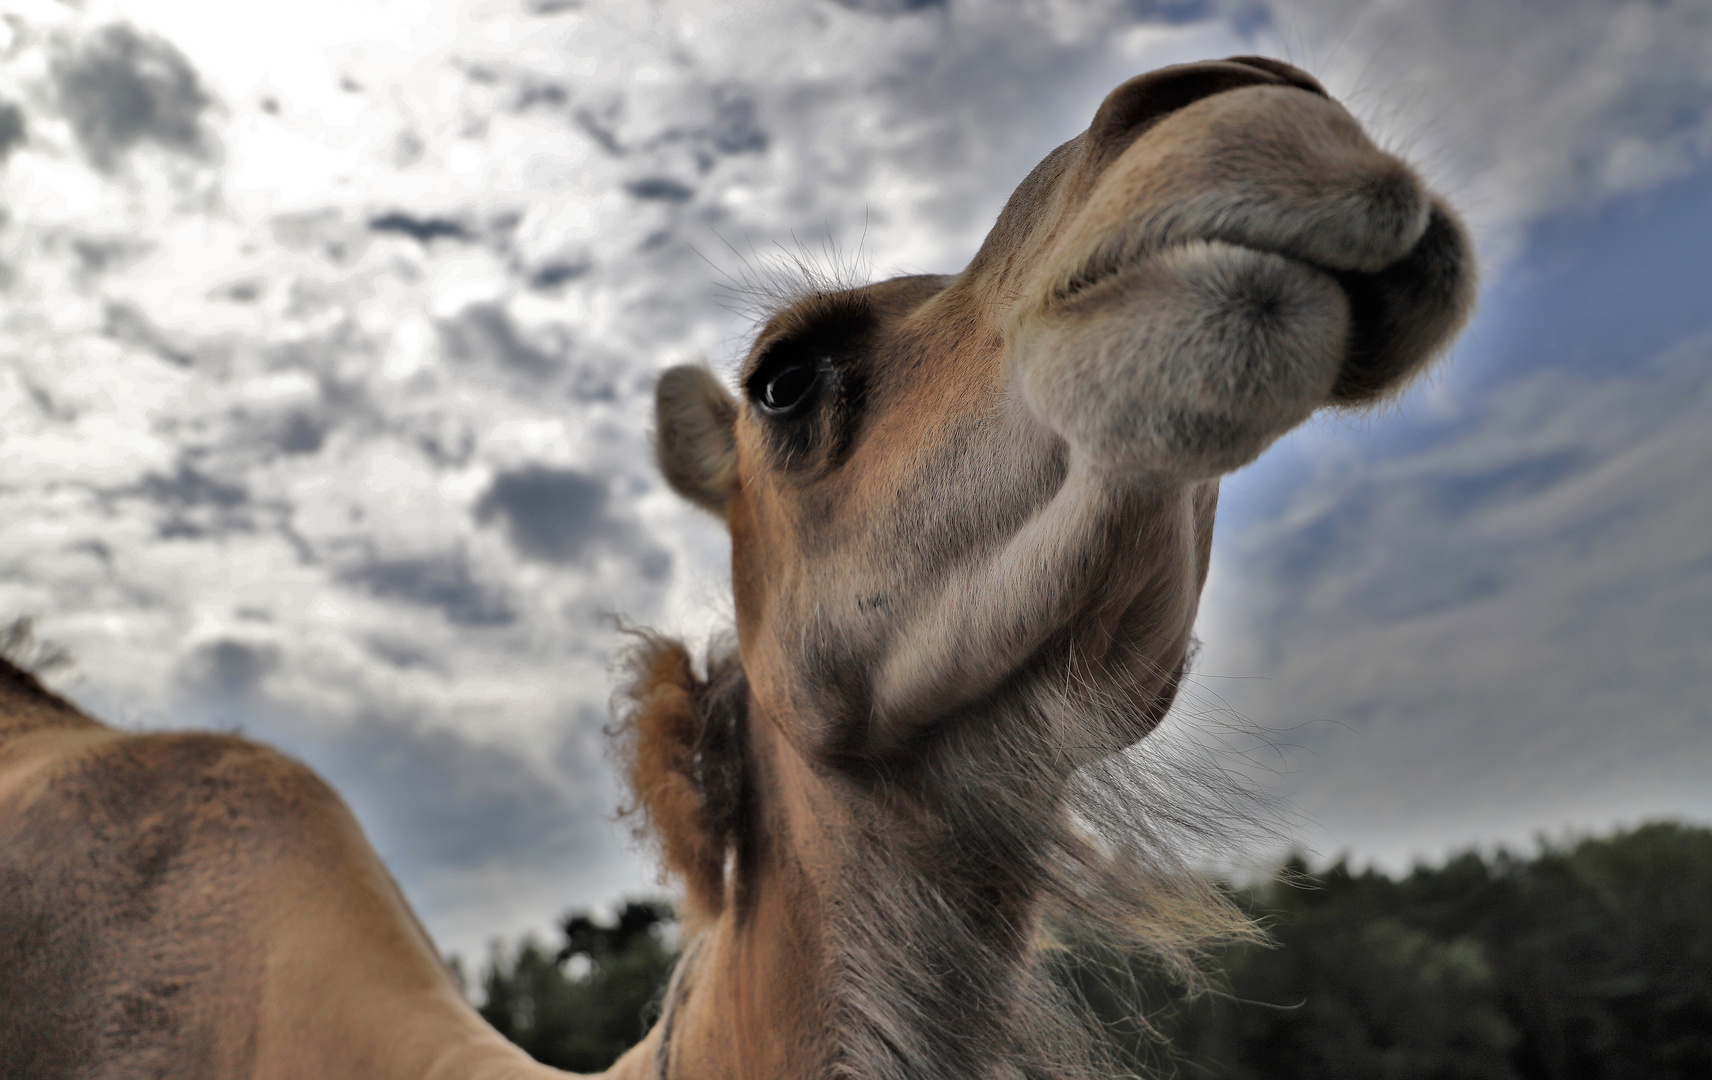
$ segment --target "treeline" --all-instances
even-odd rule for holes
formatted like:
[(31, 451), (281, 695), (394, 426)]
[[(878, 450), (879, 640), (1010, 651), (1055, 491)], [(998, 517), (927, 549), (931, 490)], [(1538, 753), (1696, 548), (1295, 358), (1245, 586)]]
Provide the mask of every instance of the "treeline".
[[(1608, 837), (1548, 847), (1531, 856), (1467, 853), (1398, 878), (1341, 864), (1313, 873), (1296, 861), (1266, 884), (1234, 891), (1235, 898), (1271, 933), (1271, 947), (1238, 946), (1217, 957), (1216, 991), (1188, 998), (1139, 959), (1081, 940), (1059, 955), (1061, 976), (1077, 986), (1130, 1065), (1140, 1074), (1249, 1080), (1356, 1078), (1472, 1080), (1701, 1080), (1712, 1075), (1712, 830), (1662, 822)], [(565, 920), (563, 947), (551, 950), (532, 942), (492, 959), (482, 977), (485, 1017), (542, 1061), (578, 1070), (600, 1070), (646, 1030), (656, 1013), (672, 960), (667, 907), (631, 903), (612, 927), (579, 915)]]
[[(1274, 948), (1236, 947), (1221, 957), (1221, 993), (1173, 1001), (1141, 965), (1082, 949), (1069, 969), (1140, 1061), (1170, 1059), (1180, 1074), (1241, 1080), (1348, 1077), (1564, 1080), (1712, 1078), (1712, 829), (1656, 823), (1614, 836), (1549, 847), (1531, 857), (1467, 853), (1397, 879), (1378, 872), (1355, 873), (1341, 863), (1312, 876), (1297, 862), (1271, 883), (1238, 892), (1238, 900), (1270, 931)], [(1118, 1021), (1134, 998), (1124, 987), (1137, 987), (1153, 1007), (1146, 1015), (1168, 1042), (1169, 1052)]]

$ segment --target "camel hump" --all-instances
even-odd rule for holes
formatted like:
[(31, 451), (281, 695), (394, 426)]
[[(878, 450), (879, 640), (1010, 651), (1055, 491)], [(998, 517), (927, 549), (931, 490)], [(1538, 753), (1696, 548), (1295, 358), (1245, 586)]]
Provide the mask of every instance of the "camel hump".
[[(209, 1078), (249, 1074), (266, 972), (269, 881), (278, 882), (281, 863), (313, 862), (316, 838), (342, 809), (335, 795), (305, 767), (277, 752), (233, 736), (205, 733), (122, 734), (97, 727), (89, 732), (37, 730), (12, 744), (14, 750), (37, 749), (0, 770), (0, 969), (0, 1032), (0, 1077), (91, 1077), (161, 1075)], [(81, 717), (38, 686), (17, 687), (15, 668), (6, 673), (9, 709), (31, 692)]]

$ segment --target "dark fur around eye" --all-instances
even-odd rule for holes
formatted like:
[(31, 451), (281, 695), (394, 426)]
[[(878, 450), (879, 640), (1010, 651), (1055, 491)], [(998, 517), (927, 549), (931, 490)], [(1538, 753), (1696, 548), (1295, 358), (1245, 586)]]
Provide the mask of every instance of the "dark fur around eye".
[(840, 464), (850, 450), (865, 407), (864, 340), (873, 328), (873, 316), (866, 298), (858, 292), (808, 298), (780, 317), (765, 335), (771, 339), (754, 360), (742, 387), (756, 415), (767, 423), (771, 442), (785, 468)]

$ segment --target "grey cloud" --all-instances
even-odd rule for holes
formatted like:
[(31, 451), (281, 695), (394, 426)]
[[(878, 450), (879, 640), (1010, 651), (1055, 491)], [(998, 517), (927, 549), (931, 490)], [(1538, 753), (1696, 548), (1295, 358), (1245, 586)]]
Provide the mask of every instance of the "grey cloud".
[(465, 225), (453, 219), (437, 217), (420, 217), (400, 211), (394, 211), (370, 219), (369, 227), (372, 231), (380, 233), (397, 233), (407, 236), (426, 246), (436, 239), (470, 240), (473, 236)]
[(202, 118), (212, 102), (190, 63), (173, 44), (118, 23), (93, 32), (67, 54), (53, 61), (51, 73), (61, 104), (85, 153), (98, 168), (112, 170), (120, 157), (141, 143), (150, 142), (170, 151), (191, 156), (206, 156), (211, 146)]
[(27, 140), (27, 130), (24, 115), (20, 107), (10, 102), (0, 101), (0, 162), (4, 161), (15, 149)]
[(1493, 463), (1477, 463), (1449, 474), (1428, 479), (1426, 483), (1432, 499), (1447, 517), (1460, 518), (1493, 507), (1501, 502), (1510, 504), (1536, 496), (1586, 468), (1586, 453), (1579, 448), (1564, 448), (1538, 453), (1524, 453), (1515, 459)]
[(326, 427), (320, 420), (303, 413), (299, 412), (290, 414), (279, 435), (279, 449), (288, 454), (311, 454), (320, 450), (326, 438)]
[(529, 276), (529, 284), (531, 288), (539, 290), (550, 290), (582, 276), (588, 272), (589, 264), (582, 262), (555, 262), (547, 262), (535, 269)]
[(241, 406), (231, 409), (226, 418), (226, 436), (217, 451), (229, 466), (237, 461), (268, 461), (282, 455), (288, 457), (310, 456), (320, 452), (337, 421), (341, 410), (319, 404), (311, 404), (304, 407), (274, 411)]
[(443, 666), (432, 653), (401, 638), (389, 635), (372, 635), (366, 639), (365, 644), (370, 653), (395, 668), (406, 670), (418, 668), (437, 671), (443, 670)]
[(496, 361), (506, 367), (537, 377), (549, 375), (561, 367), (569, 344), (562, 340), (549, 347), (543, 347), (525, 338), (502, 305), (489, 303), (472, 304), (454, 317), (440, 324), (441, 339), (450, 355), (464, 361)]
[(248, 502), (248, 492), (243, 486), (224, 482), (207, 476), (187, 463), (180, 463), (176, 472), (170, 476), (151, 474), (142, 481), (139, 491), (147, 497), (178, 508), (211, 507), (230, 510)]
[(756, 101), (736, 87), (723, 86), (715, 88), (712, 98), (715, 109), (714, 121), (709, 131), (715, 149), (726, 154), (759, 153), (767, 149), (769, 142), (768, 134), (758, 123)]
[[(712, 169), (718, 157), (760, 154), (769, 149), (770, 136), (760, 122), (760, 107), (755, 91), (739, 81), (721, 81), (709, 85), (692, 82), (680, 89), (682, 113), (657, 130), (632, 132), (628, 142), (620, 135), (628, 102), (626, 95), (606, 95), (572, 110), (573, 83), (557, 76), (535, 71), (504, 71), (484, 65), (471, 65), (464, 70), (472, 82), (487, 85), (510, 83), (504, 108), (515, 114), (536, 110), (569, 112), (569, 120), (614, 157), (637, 152), (659, 155), (683, 154), (699, 175)], [(637, 198), (675, 203), (690, 200), (695, 189), (677, 177), (663, 174), (640, 177), (624, 185)], [(656, 158), (656, 167), (671, 168), (666, 160)], [(681, 169), (686, 161), (675, 162)]]
[[(216, 709), (216, 716), (243, 721), (246, 730), (306, 762), (339, 791), (357, 813), (390, 867), (406, 881), (423, 872), (478, 870), (484, 867), (593, 856), (611, 859), (618, 855), (605, 817), (613, 810), (611, 788), (599, 780), (599, 761), (531, 761), (513, 748), (483, 743), (407, 716), (374, 708), (333, 729), (306, 722), (289, 709), (258, 702), (243, 713)], [(562, 722), (567, 729), (590, 722), (586, 717)]]
[(428, 557), (372, 561), (345, 573), (344, 580), (364, 588), (376, 596), (438, 608), (453, 624), (475, 627), (504, 625), (515, 621), (516, 614), (504, 592), (477, 581), (473, 576), (467, 558), (460, 553)]
[(275, 215), (269, 223), (273, 239), (288, 250), (305, 251), (318, 249), (330, 255), (338, 251), (340, 258), (350, 246), (354, 230), (340, 209), (330, 207)]
[[(141, 242), (135, 237), (121, 237), (84, 235), (72, 239), (70, 247), (77, 259), (79, 271), (86, 276), (93, 276), (112, 270), (123, 269), (145, 254), (151, 246), (145, 241)], [(107, 312), (107, 328), (111, 333), (119, 328), (115, 309), (120, 309), (123, 305), (115, 305)], [(133, 309), (129, 309), (128, 317), (138, 320), (138, 330), (147, 325), (146, 321)], [(154, 330), (149, 326), (150, 337)]]
[[(1479, 525), (1494, 513), (1512, 511), (1583, 477), (1599, 463), (1584, 447), (1535, 448), (1524, 442), (1519, 445), (1486, 445), (1484, 456), (1437, 463), (1416, 462), (1420, 471), (1370, 477), (1369, 482), (1343, 491), (1323, 509), (1299, 516), (1287, 530), (1269, 537), (1250, 563), (1273, 579), (1308, 592), (1335, 580), (1346, 588), (1342, 601), (1364, 617), (1385, 623), (1415, 618), (1497, 594), (1524, 568), (1531, 554), (1483, 533)], [(1382, 560), (1369, 550), (1375, 536), (1388, 537)], [(1358, 583), (1349, 576), (1358, 566), (1364, 575)]]
[(277, 668), (280, 660), (275, 650), (230, 639), (225, 639), (200, 646), (181, 663), (178, 677), (181, 685), (193, 695), (212, 705), (229, 706), (252, 698), (267, 675)]
[(638, 570), (645, 579), (656, 583), (665, 581), (671, 572), (672, 560), (670, 553), (656, 546), (646, 543), (639, 543), (634, 550)]
[(500, 520), (514, 549), (527, 558), (566, 566), (583, 559), (597, 546), (630, 560), (644, 581), (659, 583), (669, 576), (673, 558), (633, 520), (615, 515), (607, 482), (570, 469), (533, 465), (499, 474), (476, 506), (476, 517), (482, 524)]
[(594, 111), (587, 109), (577, 109), (572, 116), (577, 126), (593, 139), (603, 150), (614, 156), (623, 156), (627, 151), (619, 139), (610, 116), (597, 115)]
[(529, 557), (556, 563), (568, 563), (581, 556), (591, 541), (611, 525), (606, 516), (609, 496), (605, 482), (572, 470), (530, 466), (520, 470), (500, 474), (477, 506), (477, 518), (484, 523), (502, 517), (509, 537), (516, 550)]
[(173, 474), (149, 473), (136, 486), (114, 493), (121, 496), (134, 495), (153, 503), (162, 514), (157, 534), (164, 539), (191, 539), (209, 535), (251, 531), (256, 525), (248, 490), (242, 485), (221, 480), (209, 475), (187, 462), (181, 461)]
[(949, 0), (831, 0), (837, 4), (848, 9), (881, 16), (892, 16), (946, 7)]
[(473, 459), (477, 448), (475, 433), (467, 426), (451, 426), (433, 423), (434, 418), (429, 418), (426, 422), (400, 424), (400, 428), (411, 435), (413, 445), (437, 466), (454, 468), (466, 465)]
[(1215, 17), (1219, 12), (1219, 5), (1212, 0), (1128, 0), (1129, 15), (1138, 21), (1164, 23), (1170, 25), (1179, 25), (1206, 20)]
[(313, 754), (332, 782), (344, 792), (375, 829), (382, 844), (405, 865), (471, 867), (547, 846), (577, 820), (581, 809), (514, 751), (475, 743), (451, 731), (370, 714), (359, 718), (336, 736), (337, 742)]
[(547, 79), (526, 77), (521, 82), (510, 105), (511, 111), (524, 112), (537, 107), (543, 107), (550, 110), (564, 108), (570, 102), (571, 92), (561, 83)]
[(678, 203), (686, 202), (694, 196), (694, 189), (670, 177), (655, 176), (644, 178), (629, 182), (625, 185), (628, 192), (638, 199)]
[[(147, 316), (133, 305), (122, 302), (110, 302), (105, 307), (103, 332), (108, 336), (126, 344), (152, 352), (161, 359), (178, 367), (191, 367), (195, 362), (195, 352), (190, 346), (173, 340), (172, 336), (159, 329)], [(80, 258), (88, 260), (95, 257), (79, 249)]]

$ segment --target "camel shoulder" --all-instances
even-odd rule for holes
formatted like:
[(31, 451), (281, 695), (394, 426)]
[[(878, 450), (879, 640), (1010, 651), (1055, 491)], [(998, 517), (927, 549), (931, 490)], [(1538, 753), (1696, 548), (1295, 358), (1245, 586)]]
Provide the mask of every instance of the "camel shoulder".
[[(261, 1014), (271, 920), (279, 883), (315, 864), (319, 853), (353, 847), (354, 825), (338, 796), (308, 768), (272, 748), (233, 735), (205, 732), (122, 733), (90, 723), (86, 730), (41, 728), (11, 741), (9, 749), (26, 752), (0, 770), (0, 967), (0, 1030), (18, 1033), (0, 1041), (0, 1076), (109, 1076), (109, 1064), (123, 1060), (167, 1069), (196, 1061), (208, 1066), (173, 1075), (246, 1075)], [(237, 1024), (215, 1022), (221, 1016), (246, 1018)]]

